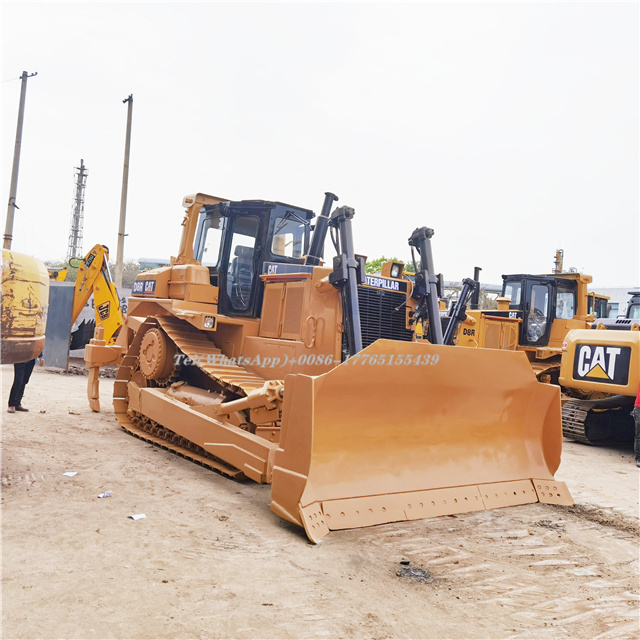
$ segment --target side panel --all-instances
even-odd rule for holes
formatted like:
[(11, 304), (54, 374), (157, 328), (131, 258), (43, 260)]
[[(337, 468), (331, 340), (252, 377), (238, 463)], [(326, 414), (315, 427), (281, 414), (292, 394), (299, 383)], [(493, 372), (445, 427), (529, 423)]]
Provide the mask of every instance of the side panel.
[(566, 349), (562, 355), (560, 375), (560, 384), (567, 387), (633, 397), (637, 394), (640, 374), (640, 331), (615, 331), (573, 330), (566, 335)]

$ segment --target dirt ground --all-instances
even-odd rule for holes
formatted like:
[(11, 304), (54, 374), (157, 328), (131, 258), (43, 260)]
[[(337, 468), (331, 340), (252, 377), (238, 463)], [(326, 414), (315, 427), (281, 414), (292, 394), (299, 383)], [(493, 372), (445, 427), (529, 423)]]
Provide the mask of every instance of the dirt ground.
[[(330, 533), (319, 545), (309, 544), (302, 530), (283, 521), (269, 510), (269, 487), (233, 481), (125, 434), (115, 421), (109, 400), (114, 380), (101, 379), (103, 414), (91, 414), (85, 396), (86, 377), (61, 375), (36, 367), (23, 402), (31, 412), (7, 415), (6, 405), (13, 367), (2, 366), (2, 638), (492, 638), (638, 638), (638, 473), (630, 448), (596, 448), (566, 442), (558, 478), (567, 481), (578, 506), (567, 508), (536, 504), (478, 513)], [(134, 521), (128, 515), (146, 513), (146, 519)], [(104, 490), (113, 492), (109, 498), (97, 498)]]

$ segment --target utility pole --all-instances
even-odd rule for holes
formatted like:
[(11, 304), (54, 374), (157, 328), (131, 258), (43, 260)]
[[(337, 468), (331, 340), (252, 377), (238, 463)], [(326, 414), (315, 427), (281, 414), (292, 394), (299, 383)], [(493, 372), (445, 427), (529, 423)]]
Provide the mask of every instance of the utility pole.
[(74, 192), (74, 204), (73, 204), (69, 238), (67, 260), (75, 258), (82, 258), (83, 238), (84, 202), (84, 198), (87, 176), (87, 171), (82, 158), (81, 160), (80, 167), (76, 167), (76, 180)]
[(129, 168), (129, 161), (133, 100), (133, 96), (131, 93), (122, 103), (128, 103), (128, 111), (126, 133), (122, 188), (119, 226), (115, 272), (115, 284), (117, 288), (122, 287), (123, 256), (124, 250), (125, 226)]
[(13, 224), (15, 209), (18, 208), (16, 204), (17, 187), (23, 126), (27, 79), (37, 75), (37, 72), (30, 74), (24, 70), (21, 76), (21, 88), (18, 117), (11, 181), (5, 232), (3, 239), (3, 249), (11, 249), (13, 235)]

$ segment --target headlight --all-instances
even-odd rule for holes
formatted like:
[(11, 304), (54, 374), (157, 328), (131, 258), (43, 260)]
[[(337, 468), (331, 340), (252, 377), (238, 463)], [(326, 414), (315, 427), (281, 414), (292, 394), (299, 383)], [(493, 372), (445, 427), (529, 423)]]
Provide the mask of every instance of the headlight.
[(402, 274), (403, 268), (403, 264), (401, 263), (392, 263), (392, 268), (391, 266), (390, 274), (392, 278), (400, 278)]
[(204, 325), (203, 325), (205, 329), (210, 329), (214, 328), (215, 324), (215, 317), (213, 316), (205, 316), (204, 321)]

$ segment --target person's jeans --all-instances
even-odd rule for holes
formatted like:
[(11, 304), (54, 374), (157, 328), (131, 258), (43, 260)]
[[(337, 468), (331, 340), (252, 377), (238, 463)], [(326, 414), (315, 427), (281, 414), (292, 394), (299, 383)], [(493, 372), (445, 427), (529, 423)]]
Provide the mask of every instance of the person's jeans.
[(14, 364), (14, 381), (10, 392), (8, 406), (11, 407), (17, 407), (21, 405), (21, 401), (24, 393), (25, 388), (28, 383), (36, 361), (34, 358), (33, 360), (26, 362)]

